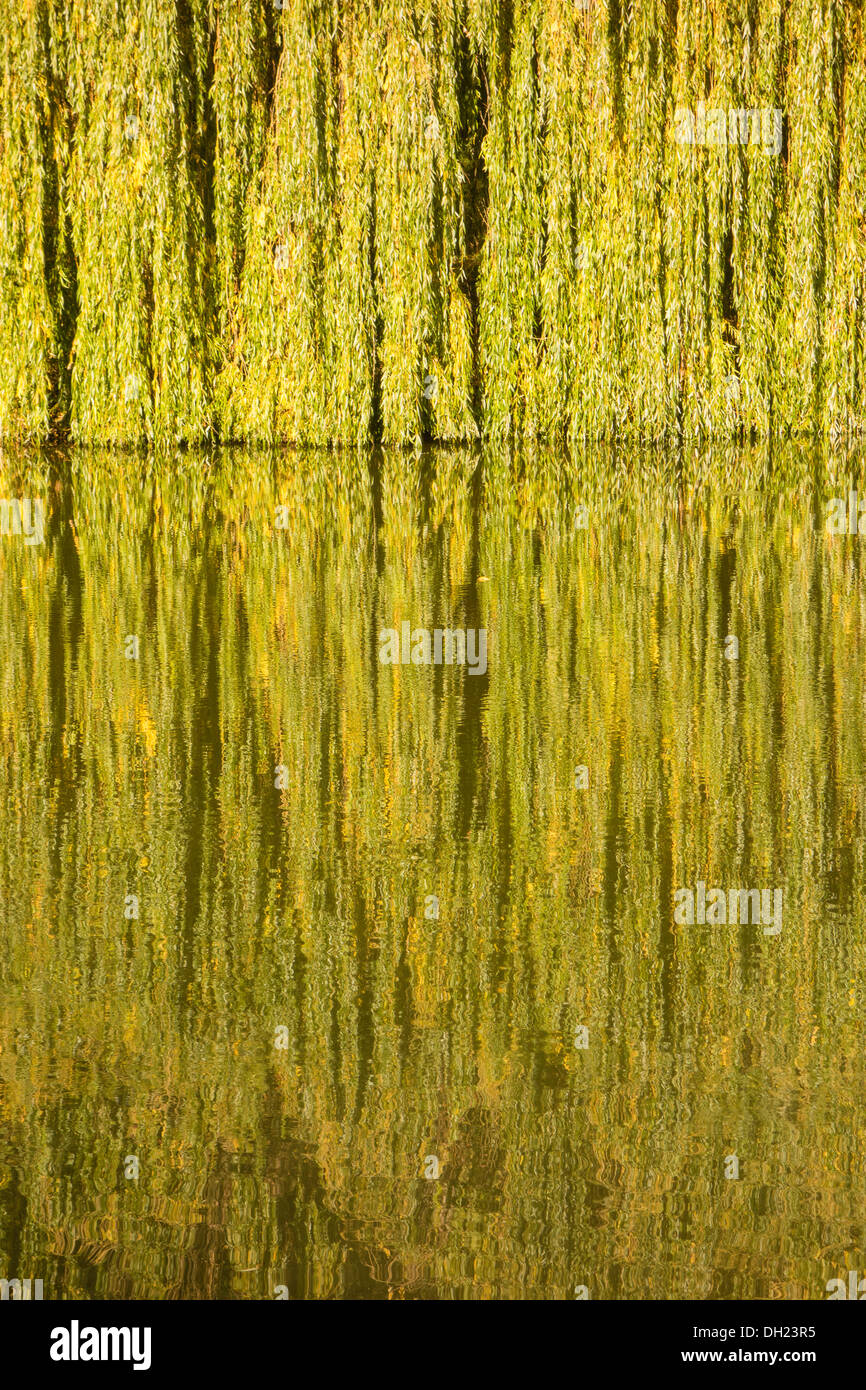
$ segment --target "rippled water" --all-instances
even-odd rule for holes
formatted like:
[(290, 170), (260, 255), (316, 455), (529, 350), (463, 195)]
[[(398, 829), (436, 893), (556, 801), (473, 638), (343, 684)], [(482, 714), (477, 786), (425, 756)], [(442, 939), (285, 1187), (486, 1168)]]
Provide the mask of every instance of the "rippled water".
[[(45, 1298), (493, 1298), (825, 1298), (826, 1280), (864, 1267), (864, 964), (866, 538), (827, 532), (828, 499), (847, 496), (861, 461), (790, 452), (647, 456), (474, 453), (278, 456), (231, 451), (211, 457), (0, 456), (3, 497), (44, 499), (44, 537), (0, 536), (2, 804), (0, 815), (0, 1277), (43, 1278)], [(678, 892), (699, 885), (783, 892), (779, 923), (691, 924), (674, 919)], [(486, 631), (487, 667), (381, 662), (383, 629)]]

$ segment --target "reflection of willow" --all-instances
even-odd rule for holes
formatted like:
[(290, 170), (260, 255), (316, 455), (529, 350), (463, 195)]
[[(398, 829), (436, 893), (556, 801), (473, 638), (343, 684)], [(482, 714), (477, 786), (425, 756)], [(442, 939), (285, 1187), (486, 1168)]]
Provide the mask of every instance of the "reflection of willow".
[[(377, 459), (378, 508), (363, 458), (240, 456), (153, 461), (79, 456), (51, 463), (46, 546), (0, 545), (0, 630), (4, 655), (0, 732), (7, 787), (0, 844), (2, 1007), (0, 1026), (0, 1245), (6, 1264), (69, 1294), (265, 1295), (285, 1283), (293, 1295), (571, 1294), (575, 1284), (621, 1296), (813, 1292), (833, 1272), (855, 1204), (852, 1175), (863, 1138), (857, 986), (864, 965), (861, 814), (863, 609), (855, 548), (823, 533), (824, 494), (845, 492), (851, 464), (835, 459), (812, 501), (797, 456), (687, 455), (677, 462), (536, 456), (532, 473), (507, 455), (392, 456)], [(685, 934), (672, 927), (672, 892), (695, 881), (784, 887), (784, 929), (777, 943), (749, 929)], [(378, 666), (374, 629), (471, 621), (490, 630), (490, 673), (474, 694), (463, 671)], [(34, 488), (4, 460), (3, 496)], [(724, 1182), (722, 1158), (740, 1154), (743, 1182)], [(740, 636), (739, 663), (721, 656), (726, 628)], [(138, 1185), (121, 1176), (128, 1153), (142, 1159)], [(125, 634), (140, 635), (140, 661), (124, 659)], [(574, 790), (576, 764), (590, 767), (589, 791)], [(575, 528), (575, 500), (587, 503), (590, 529)], [(428, 1154), (442, 1163), (438, 1182), (422, 1177)], [(123, 917), (129, 893), (140, 895), (140, 919)], [(572, 1046), (578, 1023), (591, 1030), (586, 1052)], [(289, 768), (288, 790), (274, 789), (275, 765)], [(278, 1024), (288, 1027), (288, 1051), (273, 1047)], [(440, 898), (439, 920), (424, 916), (429, 894)]]

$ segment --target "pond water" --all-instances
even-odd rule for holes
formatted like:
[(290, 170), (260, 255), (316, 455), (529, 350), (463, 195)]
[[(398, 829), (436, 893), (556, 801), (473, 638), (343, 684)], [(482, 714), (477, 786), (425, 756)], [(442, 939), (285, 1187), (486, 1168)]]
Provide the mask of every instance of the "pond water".
[(640, 454), (598, 450), (570, 459), (542, 449), (315, 455), (226, 452), (161, 459), (91, 453), (0, 455), (2, 498), (34, 504), (5, 510), (0, 547), (0, 1277), (42, 1278), (46, 1298), (825, 1298), (827, 1280), (866, 1266), (865, 1205), (866, 538), (827, 528), (831, 498), (849, 498), (863, 460), (790, 449)]

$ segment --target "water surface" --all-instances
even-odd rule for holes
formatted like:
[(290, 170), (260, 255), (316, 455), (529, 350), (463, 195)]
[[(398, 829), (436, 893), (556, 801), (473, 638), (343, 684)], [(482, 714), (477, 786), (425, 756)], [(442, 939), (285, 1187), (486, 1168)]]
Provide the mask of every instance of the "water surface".
[[(825, 1298), (826, 1280), (866, 1266), (863, 1220), (866, 708), (866, 539), (826, 531), (827, 502), (857, 482), (861, 460), (789, 450), (667, 455), (472, 452), (288, 455), (228, 451), (207, 457), (0, 456), (2, 496), (45, 499), (44, 543), (0, 536), (0, 1276), (44, 1279), (45, 1298), (575, 1298)], [(488, 632), (487, 670), (380, 662), (380, 633), (405, 623)], [(676, 923), (675, 893), (697, 885), (783, 890), (782, 929)]]

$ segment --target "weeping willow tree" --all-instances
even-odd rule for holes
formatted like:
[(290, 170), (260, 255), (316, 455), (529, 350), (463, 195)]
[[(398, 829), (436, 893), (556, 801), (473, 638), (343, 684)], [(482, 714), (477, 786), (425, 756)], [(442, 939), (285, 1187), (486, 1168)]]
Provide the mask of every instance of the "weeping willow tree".
[(633, 7), (616, 0), (235, 0), (0, 0), (3, 77), (0, 154), (0, 433), (38, 436), (65, 422), (81, 440), (248, 438), (315, 444), (469, 439), (477, 433), (568, 439), (814, 432), (835, 438), (862, 430), (866, 272), (866, 48), (863, 0), (655, 0)]
[(335, 342), (326, 287), (334, 277), (336, 225), (333, 216), (336, 97), (332, 59), (336, 19), (335, 5), (315, 2), (290, 6), (282, 14), (282, 53), (276, 77), (273, 115), (263, 169), (251, 196), (247, 253), (240, 285), (237, 349), (221, 384), (228, 432), (268, 437), (276, 434), (311, 443), (326, 434)]
[(78, 311), (72, 381), (73, 434), (84, 439), (199, 438), (211, 424), (211, 341), (213, 337), (213, 219), (207, 78), (212, 59), (206, 4), (200, 0), (179, 7), (171, 0), (134, 4), (126, 0), (72, 0), (68, 14), (68, 94), (75, 130), (69, 173), (69, 200), (78, 277)]
[(214, 222), (219, 332), (229, 353), (236, 335), (239, 288), (244, 263), (247, 235), (246, 207), (250, 186), (261, 168), (270, 113), (270, 98), (278, 52), (273, 9), (250, 0), (224, 0), (216, 6), (212, 98), (215, 126), (214, 167)]
[(62, 75), (64, 31), (58, 11), (46, 2), (21, 5), (5, 0), (0, 5), (0, 285), (0, 435), (45, 436), (68, 408), (68, 354), (71, 346), (70, 303), (73, 270), (63, 181), (69, 158), (69, 132)]
[[(515, 5), (505, 43), (496, 5), (484, 15), (494, 97), (485, 145), (491, 201), (481, 304), (487, 423), (492, 430), (566, 431), (571, 436), (626, 433), (647, 435), (816, 428), (835, 433), (862, 427), (864, 223), (858, 185), (864, 165), (862, 5), (722, 4), (575, 5), (547, 1)], [(687, 116), (693, 121), (691, 140), (677, 139)], [(719, 113), (712, 139), (707, 128), (711, 112)]]
[(332, 0), (302, 0), (282, 13), (282, 55), (276, 82), (273, 125), (262, 176), (249, 207), (251, 239), (242, 282), (238, 350), (225, 373), (225, 415), (228, 431), (314, 443), (365, 439), (375, 430), (392, 442), (419, 439), (424, 432), (446, 439), (464, 437), (473, 430), (471, 403), (473, 360), (470, 304), (462, 279), (465, 250), (461, 139), (467, 142), (475, 91), (459, 84), (466, 39), (454, 0), (426, 6), (337, 4)]

